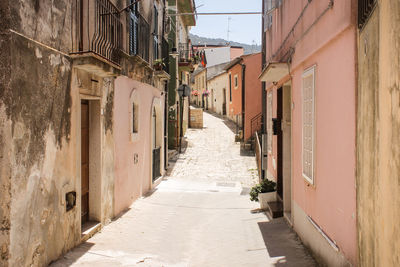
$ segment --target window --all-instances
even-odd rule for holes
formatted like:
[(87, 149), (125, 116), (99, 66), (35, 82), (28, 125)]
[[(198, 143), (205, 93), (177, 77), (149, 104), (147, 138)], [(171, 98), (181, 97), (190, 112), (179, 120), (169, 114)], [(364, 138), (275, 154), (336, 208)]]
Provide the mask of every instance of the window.
[(130, 110), (129, 108), (130, 118), (129, 122), (130, 140), (132, 142), (138, 140), (139, 136), (139, 96), (137, 90), (133, 90), (130, 97)]
[(232, 83), (231, 74), (229, 74), (229, 92), (230, 102), (232, 102)]
[(234, 77), (234, 86), (236, 90), (238, 87), (238, 76), (237, 73)]
[(302, 117), (302, 168), (303, 176), (306, 180), (312, 184), (314, 184), (314, 114), (315, 104), (314, 100), (315, 88), (315, 66), (310, 69), (305, 71), (302, 76), (302, 110), (303, 108)]
[(264, 11), (263, 18), (264, 26), (263, 24), (264, 31), (267, 31), (270, 27), (271, 29), (272, 23), (272, 14), (268, 12), (272, 9), (273, 9), (273, 5), (275, 1), (276, 0), (264, 0)]
[(136, 103), (132, 103), (131, 107), (132, 107), (131, 123), (132, 133), (138, 133), (138, 105)]
[(154, 5), (153, 18), (154, 24), (153, 22), (154, 27), (153, 36), (154, 36), (153, 45), (153, 55), (154, 59), (158, 59), (159, 58), (158, 49), (158, 29), (158, 10), (156, 5)]
[[(129, 51), (131, 55), (135, 55), (138, 54), (138, 31), (139, 27), (138, 18), (138, 3), (134, 3), (131, 7), (129, 11), (130, 17), (130, 24), (129, 43)], [(135, 0), (130, 0), (131, 5)]]
[(268, 132), (267, 139), (267, 148), (269, 153), (272, 153), (272, 149), (273, 131), (272, 117), (273, 107), (273, 95), (272, 91), (269, 91), (267, 95), (267, 134)]

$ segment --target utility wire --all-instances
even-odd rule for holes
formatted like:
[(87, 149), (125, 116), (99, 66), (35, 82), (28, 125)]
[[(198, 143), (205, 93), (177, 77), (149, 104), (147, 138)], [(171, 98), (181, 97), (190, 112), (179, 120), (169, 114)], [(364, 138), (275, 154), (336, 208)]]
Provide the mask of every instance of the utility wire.
[(212, 12), (210, 13), (186, 13), (168, 14), (171, 16), (178, 16), (195, 15), (260, 15), (264, 13), (260, 12)]

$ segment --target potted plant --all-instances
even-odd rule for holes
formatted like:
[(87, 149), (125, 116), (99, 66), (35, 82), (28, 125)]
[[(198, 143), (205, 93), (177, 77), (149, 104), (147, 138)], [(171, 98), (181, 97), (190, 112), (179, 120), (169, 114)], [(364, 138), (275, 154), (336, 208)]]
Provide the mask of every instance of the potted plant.
[(165, 64), (162, 59), (155, 59), (153, 62), (153, 68), (158, 71), (162, 70), (163, 68), (164, 66), (165, 68)]
[(266, 209), (268, 205), (268, 202), (272, 202), (276, 201), (276, 183), (273, 181), (267, 179), (263, 179), (261, 183), (256, 185), (251, 189), (250, 194), (250, 200), (260, 202), (260, 208), (262, 209)]

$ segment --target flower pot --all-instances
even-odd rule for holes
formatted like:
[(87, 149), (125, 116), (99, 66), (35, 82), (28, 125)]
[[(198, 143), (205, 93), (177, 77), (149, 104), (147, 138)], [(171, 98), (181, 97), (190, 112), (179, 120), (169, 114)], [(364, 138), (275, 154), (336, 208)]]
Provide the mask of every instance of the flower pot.
[(267, 209), (268, 207), (268, 202), (275, 202), (277, 198), (276, 195), (276, 191), (272, 191), (274, 192), (263, 193), (259, 193), (258, 196), (259, 201), (261, 210), (262, 209)]

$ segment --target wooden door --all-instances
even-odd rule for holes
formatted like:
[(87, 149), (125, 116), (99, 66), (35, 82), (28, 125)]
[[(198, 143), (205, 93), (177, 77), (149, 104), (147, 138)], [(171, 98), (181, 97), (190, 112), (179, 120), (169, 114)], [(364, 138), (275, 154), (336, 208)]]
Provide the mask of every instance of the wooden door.
[(89, 217), (89, 157), (89, 102), (86, 100), (82, 100), (81, 105), (81, 218), (82, 224), (88, 221)]

